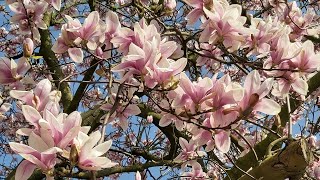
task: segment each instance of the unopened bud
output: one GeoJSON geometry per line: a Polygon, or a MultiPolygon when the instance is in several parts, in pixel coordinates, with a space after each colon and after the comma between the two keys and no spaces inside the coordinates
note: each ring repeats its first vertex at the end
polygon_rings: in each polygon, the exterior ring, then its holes
{"type": "Polygon", "coordinates": [[[70,152],[69,159],[71,163],[71,165],[73,165],[77,164],[78,160],[79,157],[78,152],[76,145],[72,145],[71,148],[70,152]]]}
{"type": "Polygon", "coordinates": [[[275,118],[274,125],[275,123],[276,127],[280,127],[281,125],[281,120],[279,115],[276,115],[275,118]]]}
{"type": "Polygon", "coordinates": [[[23,49],[24,57],[31,57],[31,56],[33,53],[34,45],[33,41],[29,38],[26,38],[23,43],[23,49]]]}
{"type": "Polygon", "coordinates": [[[176,8],[176,0],[164,0],[164,7],[168,8],[168,9],[172,10],[176,8]]]}
{"type": "Polygon", "coordinates": [[[154,122],[153,121],[153,116],[149,115],[148,117],[147,115],[147,121],[150,123],[154,122]]]}

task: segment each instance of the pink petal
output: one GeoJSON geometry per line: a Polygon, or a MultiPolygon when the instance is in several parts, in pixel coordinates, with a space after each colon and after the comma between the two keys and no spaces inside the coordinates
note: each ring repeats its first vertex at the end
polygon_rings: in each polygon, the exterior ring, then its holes
{"type": "Polygon", "coordinates": [[[231,143],[231,140],[228,132],[222,130],[222,131],[218,132],[220,133],[215,134],[214,141],[215,139],[215,144],[218,150],[222,152],[223,153],[227,153],[229,151],[231,143]]]}
{"type": "Polygon", "coordinates": [[[66,120],[64,121],[63,128],[63,132],[65,133],[67,132],[72,128],[76,126],[81,126],[82,119],[80,113],[77,111],[75,111],[73,112],[67,116],[66,120]]]}
{"type": "Polygon", "coordinates": [[[292,85],[293,90],[302,95],[307,95],[308,90],[308,86],[307,82],[300,78],[298,78],[292,85]]]}
{"type": "Polygon", "coordinates": [[[78,63],[82,63],[83,61],[83,52],[81,48],[69,48],[68,51],[70,57],[74,62],[78,63]]]}
{"type": "Polygon", "coordinates": [[[112,145],[112,140],[109,140],[105,142],[101,144],[100,144],[93,148],[92,153],[93,151],[95,156],[100,156],[104,154],[109,150],[112,145]]]}
{"type": "Polygon", "coordinates": [[[173,75],[175,75],[183,71],[187,64],[187,59],[185,58],[181,58],[177,60],[170,64],[170,68],[173,69],[173,75]]]}
{"type": "Polygon", "coordinates": [[[29,137],[28,142],[29,146],[33,148],[39,152],[42,152],[47,150],[48,149],[50,148],[48,146],[41,137],[37,135],[33,132],[32,132],[29,137]]]}
{"type": "Polygon", "coordinates": [[[125,114],[130,115],[128,116],[137,115],[141,113],[141,112],[140,108],[136,105],[135,104],[131,104],[127,106],[125,110],[124,109],[125,114]]]}
{"type": "Polygon", "coordinates": [[[188,149],[189,145],[188,141],[185,139],[181,137],[179,139],[179,143],[182,149],[188,149]]]}
{"type": "Polygon", "coordinates": [[[172,120],[171,115],[167,114],[166,114],[162,116],[159,122],[159,126],[161,127],[165,127],[172,123],[172,120]]]}
{"type": "Polygon", "coordinates": [[[38,122],[42,117],[38,111],[34,108],[28,105],[23,105],[22,107],[22,111],[25,118],[25,119],[33,125],[37,127],[38,127],[38,122]]]}
{"type": "Polygon", "coordinates": [[[141,175],[139,171],[137,171],[135,176],[135,180],[141,180],[141,175]]]}
{"type": "Polygon", "coordinates": [[[31,67],[30,63],[26,61],[28,60],[25,58],[20,58],[17,65],[17,73],[20,75],[25,74],[31,67]]]}
{"type": "Polygon", "coordinates": [[[90,152],[100,139],[101,138],[101,134],[99,130],[96,131],[90,134],[89,138],[90,139],[86,141],[83,147],[81,153],[82,151],[81,155],[82,153],[86,153],[90,152]]]}
{"type": "Polygon", "coordinates": [[[54,8],[58,11],[60,11],[61,5],[61,0],[52,0],[52,2],[51,3],[54,8]]]}
{"type": "Polygon", "coordinates": [[[58,53],[60,54],[64,53],[68,50],[68,46],[67,46],[64,41],[60,36],[55,43],[52,47],[53,48],[51,48],[54,53],[58,53]]]}
{"type": "Polygon", "coordinates": [[[261,99],[254,107],[254,110],[257,111],[270,115],[274,115],[278,114],[281,110],[281,106],[279,104],[272,100],[270,99],[265,98],[261,99]]]}
{"type": "Polygon", "coordinates": [[[24,101],[26,104],[31,105],[33,104],[32,101],[34,97],[34,96],[33,92],[29,91],[23,91],[15,90],[11,90],[10,92],[10,96],[16,99],[18,99],[24,101]]]}
{"type": "Polygon", "coordinates": [[[244,83],[244,88],[247,93],[247,94],[251,94],[257,92],[255,91],[259,90],[261,82],[260,81],[260,76],[258,72],[258,71],[255,70],[253,71],[247,75],[247,76],[244,83]]]}
{"type": "Polygon", "coordinates": [[[51,83],[48,79],[44,79],[39,82],[34,90],[34,94],[39,97],[40,101],[43,102],[49,95],[51,91],[52,87],[51,83]]]}
{"type": "Polygon", "coordinates": [[[32,154],[36,152],[36,150],[31,147],[24,144],[12,142],[9,142],[10,148],[15,152],[19,154],[21,153],[26,154],[32,154]]]}
{"type": "Polygon", "coordinates": [[[15,179],[23,180],[27,180],[32,174],[36,167],[34,164],[26,160],[23,160],[19,165],[16,171],[15,175],[15,179]]]}
{"type": "Polygon", "coordinates": [[[105,21],[107,25],[107,32],[111,33],[115,33],[116,31],[120,26],[120,24],[117,14],[112,11],[108,11],[106,14],[106,21],[105,21]]]}
{"type": "Polygon", "coordinates": [[[27,128],[20,128],[22,129],[18,129],[16,132],[16,134],[24,136],[28,136],[32,133],[30,132],[33,132],[33,129],[27,128]]]}
{"type": "Polygon", "coordinates": [[[57,146],[63,149],[66,148],[67,145],[78,135],[81,128],[82,127],[79,126],[72,128],[62,139],[57,146]]]}

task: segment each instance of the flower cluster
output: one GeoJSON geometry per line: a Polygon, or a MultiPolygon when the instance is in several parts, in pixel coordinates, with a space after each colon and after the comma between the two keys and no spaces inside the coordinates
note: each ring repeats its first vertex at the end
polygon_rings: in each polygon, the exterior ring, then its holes
{"type": "Polygon", "coordinates": [[[19,129],[16,133],[20,135],[28,137],[28,145],[20,143],[10,142],[10,146],[13,151],[22,156],[25,160],[21,162],[16,172],[16,179],[28,179],[36,168],[38,168],[51,179],[54,174],[54,166],[62,160],[57,157],[60,155],[68,159],[75,165],[84,170],[99,170],[103,168],[113,167],[117,164],[112,162],[106,157],[100,157],[108,151],[111,146],[111,140],[102,143],[97,145],[98,141],[101,139],[101,135],[100,131],[96,131],[87,136],[90,127],[86,126],[81,126],[82,120],[80,113],[76,110],[70,114],[60,113],[59,104],[61,93],[56,91],[51,91],[51,83],[47,78],[38,83],[35,89],[31,91],[25,91],[11,90],[11,96],[20,100],[24,101],[26,105],[22,105],[22,110],[25,120],[33,127],[19,129]]]}

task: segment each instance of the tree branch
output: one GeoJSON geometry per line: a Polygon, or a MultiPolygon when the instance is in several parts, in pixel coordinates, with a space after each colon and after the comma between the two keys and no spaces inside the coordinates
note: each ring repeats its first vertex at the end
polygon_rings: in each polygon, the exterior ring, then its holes
{"type": "MultiPolygon", "coordinates": [[[[308,147],[305,138],[297,141],[293,142],[289,145],[276,154],[266,159],[258,166],[254,168],[250,171],[248,173],[257,179],[261,178],[266,179],[283,179],[290,178],[290,180],[298,180],[304,175],[306,167],[313,161],[313,155],[310,148],[308,147]]],[[[251,178],[247,175],[243,175],[239,180],[251,180],[251,178]]]]}
{"type": "MultiPolygon", "coordinates": [[[[62,103],[65,111],[68,108],[70,103],[72,99],[72,95],[71,90],[67,82],[60,82],[64,77],[64,75],[59,65],[58,60],[55,55],[55,53],[51,50],[52,46],[52,41],[50,37],[50,33],[49,29],[43,30],[39,29],[41,39],[40,52],[39,50],[40,55],[44,58],[44,60],[47,64],[50,71],[55,82],[56,87],[58,87],[61,92],[62,96],[62,103]]],[[[43,19],[48,26],[49,26],[51,18],[51,14],[50,13],[46,13],[43,18],[43,19]]]]}

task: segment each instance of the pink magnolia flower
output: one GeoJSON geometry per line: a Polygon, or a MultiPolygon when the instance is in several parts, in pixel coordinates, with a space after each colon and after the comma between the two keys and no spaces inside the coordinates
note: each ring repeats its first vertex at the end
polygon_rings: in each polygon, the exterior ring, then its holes
{"type": "Polygon", "coordinates": [[[121,25],[119,21],[118,15],[115,13],[111,11],[108,11],[106,14],[105,23],[107,26],[106,25],[105,38],[105,43],[104,41],[105,46],[105,50],[107,50],[107,52],[101,53],[103,58],[110,58],[111,56],[111,50],[113,46],[112,45],[111,40],[118,35],[119,31],[120,31],[121,25]]]}
{"type": "Polygon", "coordinates": [[[21,143],[10,142],[9,144],[12,150],[21,156],[25,159],[19,166],[17,169],[15,177],[18,179],[26,180],[31,176],[33,171],[38,167],[39,168],[49,177],[52,172],[51,172],[54,167],[56,163],[56,154],[60,152],[62,152],[62,150],[56,147],[51,146],[46,142],[39,136],[33,133],[31,133],[28,140],[29,147],[28,145],[20,144],[21,143]]]}
{"type": "Polygon", "coordinates": [[[102,43],[105,41],[105,37],[104,35],[106,28],[106,26],[102,23],[100,19],[99,14],[97,11],[92,11],[85,20],[82,26],[79,30],[80,35],[75,41],[79,42],[82,41],[86,41],[86,45],[89,50],[94,50],[97,48],[98,44],[102,43]]]}
{"type": "Polygon", "coordinates": [[[192,171],[190,172],[185,172],[181,175],[181,179],[184,180],[205,180],[209,178],[205,172],[203,172],[201,165],[197,162],[196,161],[192,161],[190,164],[192,165],[192,171]]]}
{"type": "Polygon", "coordinates": [[[129,47],[132,42],[134,42],[135,37],[135,33],[130,29],[126,27],[121,27],[118,31],[117,35],[116,36],[112,38],[111,43],[113,43],[115,47],[118,47],[118,50],[124,54],[125,55],[127,55],[129,51],[129,47]]]}
{"type": "Polygon", "coordinates": [[[216,148],[217,146],[217,149],[223,153],[227,153],[229,151],[231,144],[230,132],[228,132],[223,130],[219,130],[217,131],[216,132],[214,137],[216,148]]]}
{"type": "MultiPolygon", "coordinates": [[[[141,112],[138,106],[134,104],[131,104],[127,105],[119,105],[115,112],[111,115],[107,121],[107,123],[109,123],[113,122],[117,119],[119,119],[119,124],[122,129],[125,130],[128,128],[128,120],[129,116],[134,116],[140,114],[141,112]]],[[[105,104],[100,107],[102,110],[109,111],[112,109],[113,105],[111,104],[105,104]]]]}
{"type": "Polygon", "coordinates": [[[174,115],[168,113],[164,113],[164,115],[163,113],[159,122],[159,126],[164,127],[165,127],[171,124],[171,123],[175,125],[176,128],[180,131],[181,131],[185,128],[186,124],[186,123],[179,119],[174,115]]]}
{"type": "MultiPolygon", "coordinates": [[[[203,14],[204,16],[204,9],[210,10],[212,9],[214,5],[212,0],[184,0],[185,3],[194,8],[186,17],[188,21],[188,24],[193,25],[203,14]]],[[[224,0],[218,0],[223,4],[229,5],[228,4],[228,2],[224,0]]]]}
{"type": "MultiPolygon", "coordinates": [[[[293,72],[288,71],[284,72],[278,73],[279,75],[280,73],[282,78],[278,80],[276,85],[272,93],[276,96],[284,97],[288,94],[291,89],[296,92],[304,96],[307,95],[308,89],[308,85],[305,79],[299,75],[301,74],[297,72],[293,72]]],[[[288,62],[281,63],[280,67],[284,69],[287,69],[291,67],[289,64],[290,62],[286,61],[288,62]]]]}
{"type": "Polygon", "coordinates": [[[199,78],[197,82],[191,82],[189,78],[187,77],[185,73],[181,73],[180,75],[180,79],[179,86],[175,91],[176,91],[178,96],[173,100],[172,106],[176,108],[181,107],[185,107],[190,110],[194,114],[197,109],[196,110],[196,106],[201,104],[203,102],[204,98],[209,92],[213,85],[211,79],[206,77],[202,79],[203,78],[199,78]]]}
{"type": "MultiPolygon", "coordinates": [[[[197,143],[198,146],[207,145],[205,149],[205,151],[207,151],[208,152],[212,150],[216,147],[219,151],[223,153],[227,153],[229,151],[231,143],[230,134],[231,133],[224,130],[216,130],[213,132],[207,130],[201,129],[200,131],[200,129],[196,131],[195,132],[192,137],[192,140],[197,143]]],[[[209,128],[213,128],[211,124],[212,119],[206,118],[203,123],[202,125],[209,128]]]]}
{"type": "Polygon", "coordinates": [[[81,126],[82,121],[80,113],[76,111],[68,115],[63,113],[59,114],[56,118],[50,111],[44,109],[43,118],[40,114],[36,109],[32,107],[27,105],[23,105],[22,108],[23,114],[25,118],[33,127],[32,129],[28,128],[23,128],[19,129],[16,133],[21,135],[28,136],[33,133],[39,135],[53,146],[58,147],[62,149],[66,148],[73,140],[78,134],[80,130],[84,130],[86,128],[81,126]]]}
{"type": "Polygon", "coordinates": [[[302,48],[299,54],[295,57],[290,60],[294,65],[297,68],[301,71],[304,72],[308,72],[310,73],[316,71],[318,67],[319,69],[320,63],[320,54],[315,54],[314,49],[314,44],[309,40],[307,41],[306,41],[302,44],[302,48]]]}
{"type": "Polygon", "coordinates": [[[154,38],[159,42],[160,42],[160,35],[155,25],[152,20],[150,25],[146,25],[146,21],[143,17],[143,19],[138,22],[140,23],[136,23],[135,22],[133,32],[131,29],[124,27],[120,28],[118,33],[117,34],[111,41],[117,48],[118,46],[118,50],[126,55],[127,55],[130,49],[130,45],[133,43],[134,44],[142,49],[146,49],[144,47],[148,41],[150,43],[152,42],[154,38]]]}
{"type": "Polygon", "coordinates": [[[81,45],[84,41],[89,51],[97,51],[98,46],[102,45],[105,41],[105,35],[106,27],[104,23],[100,19],[98,11],[93,11],[87,17],[82,26],[78,19],[74,19],[69,16],[66,16],[68,22],[62,26],[61,35],[51,49],[56,53],[64,53],[68,51],[69,56],[74,62],[81,63],[83,62],[83,56],[84,58],[82,47],[81,49],[81,45]]]}
{"type": "Polygon", "coordinates": [[[285,3],[281,3],[285,6],[284,11],[280,12],[279,11],[279,16],[283,18],[280,19],[290,26],[292,30],[291,31],[290,35],[289,35],[291,40],[300,40],[304,35],[308,35],[313,36],[318,34],[319,32],[317,28],[311,28],[315,26],[312,24],[316,16],[316,14],[312,8],[308,8],[307,10],[302,11],[296,1],[291,1],[293,2],[288,2],[288,5],[285,5],[285,3]]]}
{"type": "Polygon", "coordinates": [[[270,115],[275,115],[279,113],[281,109],[280,105],[273,100],[265,98],[264,97],[269,94],[273,84],[273,79],[269,79],[265,80],[261,85],[261,80],[258,71],[254,70],[248,74],[245,80],[244,85],[245,93],[243,98],[240,103],[240,106],[243,112],[244,111],[248,109],[248,108],[253,111],[257,111],[270,115]]]}
{"type": "Polygon", "coordinates": [[[217,80],[213,79],[214,83],[212,88],[209,93],[205,98],[205,106],[202,107],[205,109],[211,109],[215,111],[211,114],[210,121],[212,128],[221,127],[225,127],[229,125],[237,118],[239,114],[237,104],[243,97],[244,93],[244,89],[239,85],[241,84],[231,82],[231,79],[229,75],[226,75],[217,80]]]}
{"type": "MultiPolygon", "coordinates": [[[[264,68],[271,68],[277,65],[281,65],[280,64],[293,58],[299,54],[301,48],[299,47],[298,43],[292,43],[290,42],[288,34],[284,34],[282,35],[276,39],[273,39],[272,43],[271,44],[271,49],[272,47],[270,54],[270,59],[267,59],[264,64],[264,68]]],[[[283,73],[285,72],[280,72],[283,73]]]]}
{"type": "Polygon", "coordinates": [[[155,41],[153,41],[152,44],[149,42],[145,42],[145,44],[142,49],[138,46],[132,43],[130,45],[128,55],[123,58],[121,63],[116,66],[111,70],[115,72],[122,71],[129,71],[126,73],[126,77],[133,75],[146,75],[148,72],[146,68],[152,61],[155,61],[156,56],[156,52],[155,41]]]}
{"type": "Polygon", "coordinates": [[[50,111],[46,110],[45,110],[43,119],[41,119],[38,121],[40,128],[40,132],[43,130],[47,130],[50,137],[52,137],[55,146],[60,148],[63,149],[67,147],[79,133],[81,129],[81,125],[82,119],[80,113],[76,111],[73,112],[67,116],[66,114],[59,114],[56,118],[50,111]]]}
{"type": "Polygon", "coordinates": [[[213,1],[213,7],[212,11],[208,10],[205,8],[203,9],[205,13],[209,18],[202,26],[204,30],[201,35],[199,41],[202,42],[207,42],[215,45],[221,41],[227,49],[232,52],[239,49],[239,48],[245,41],[242,34],[247,34],[251,31],[243,26],[246,21],[246,17],[241,16],[242,6],[234,4],[232,5],[225,5],[218,1],[213,1]]]}
{"type": "Polygon", "coordinates": [[[178,161],[186,161],[191,160],[197,157],[200,157],[205,155],[205,152],[203,151],[199,151],[197,150],[198,148],[194,141],[192,140],[191,139],[189,143],[186,139],[185,139],[181,137],[179,139],[179,143],[182,149],[182,152],[173,160],[178,161]]]}
{"type": "Polygon", "coordinates": [[[22,2],[16,2],[9,5],[9,8],[15,13],[12,17],[11,20],[13,23],[17,23],[19,26],[20,32],[23,34],[32,34],[33,38],[34,39],[40,41],[40,35],[38,29],[38,28],[43,29],[47,29],[47,25],[45,23],[42,19],[48,6],[48,3],[44,1],[28,1],[30,2],[26,4],[22,4],[22,2]],[[28,20],[30,19],[31,21],[28,20]]]}
{"type": "Polygon", "coordinates": [[[163,59],[159,61],[161,62],[156,63],[155,62],[151,68],[147,67],[148,73],[148,74],[145,78],[146,85],[150,88],[154,88],[157,84],[164,86],[163,87],[172,82],[173,77],[182,72],[187,64],[187,59],[185,58],[180,58],[180,59],[176,61],[169,59],[163,59]]]}
{"type": "MultiPolygon", "coordinates": [[[[205,149],[206,152],[208,152],[214,149],[215,145],[213,138],[213,134],[210,131],[201,129],[201,130],[198,131],[196,135],[195,133],[192,137],[193,141],[195,141],[199,147],[200,146],[207,145],[205,149]]],[[[207,118],[203,123],[205,125],[210,125],[208,126],[205,127],[211,127],[210,124],[210,121],[209,123],[207,118]]]]}
{"type": "Polygon", "coordinates": [[[13,60],[3,57],[1,57],[0,60],[0,84],[4,84],[5,85],[9,84],[14,87],[21,87],[22,85],[21,86],[20,80],[22,80],[24,75],[31,67],[29,63],[27,62],[25,58],[23,58],[19,59],[18,63],[17,63],[13,60]]]}
{"type": "Polygon", "coordinates": [[[23,42],[23,49],[24,57],[30,57],[33,53],[34,48],[34,44],[32,40],[30,38],[26,38],[23,42]]]}
{"type": "Polygon", "coordinates": [[[117,165],[117,163],[111,162],[111,160],[106,157],[99,157],[105,154],[110,148],[112,144],[112,141],[110,140],[97,145],[96,145],[100,139],[101,135],[100,131],[95,131],[89,136],[84,133],[80,132],[76,139],[75,140],[75,144],[77,148],[78,152],[78,161],[77,165],[82,169],[87,170],[100,170],[103,168],[108,168],[117,165]]]}
{"type": "Polygon", "coordinates": [[[270,44],[269,44],[272,39],[273,38],[278,35],[279,31],[283,30],[282,29],[278,27],[274,27],[274,23],[272,18],[270,17],[265,20],[265,21],[260,18],[252,18],[251,20],[251,24],[250,29],[252,30],[252,34],[248,35],[246,39],[246,43],[245,47],[250,47],[250,52],[246,55],[248,56],[252,55],[256,55],[258,58],[266,56],[270,51],[270,44]]]}
{"type": "Polygon", "coordinates": [[[18,99],[35,108],[40,112],[44,110],[47,104],[50,102],[50,107],[55,106],[56,107],[53,112],[56,116],[59,110],[59,105],[58,103],[61,97],[61,93],[60,93],[56,91],[51,91],[52,87],[51,82],[47,79],[42,79],[36,86],[33,90],[29,91],[11,90],[10,92],[10,96],[14,98],[18,99]]]}

